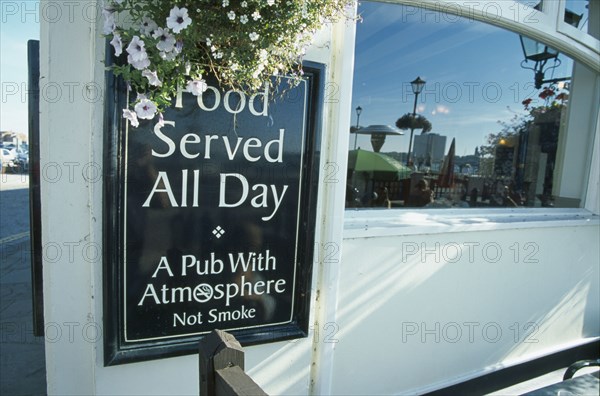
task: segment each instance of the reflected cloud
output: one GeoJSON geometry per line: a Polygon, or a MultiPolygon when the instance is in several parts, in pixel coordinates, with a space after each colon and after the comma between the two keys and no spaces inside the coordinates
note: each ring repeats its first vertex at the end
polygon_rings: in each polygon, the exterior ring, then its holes
{"type": "Polygon", "coordinates": [[[437,105],[433,111],[431,113],[432,115],[443,114],[449,114],[450,112],[450,108],[444,105],[437,105]]]}

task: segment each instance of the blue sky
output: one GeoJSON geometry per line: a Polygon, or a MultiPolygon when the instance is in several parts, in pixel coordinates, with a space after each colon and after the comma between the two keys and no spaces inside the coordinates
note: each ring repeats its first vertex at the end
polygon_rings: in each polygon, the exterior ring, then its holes
{"type": "MultiPolygon", "coordinates": [[[[531,96],[536,97],[532,86],[533,76],[531,71],[521,69],[522,53],[517,35],[482,23],[426,11],[413,13],[403,6],[362,2],[360,9],[364,19],[357,27],[357,48],[356,77],[354,82],[353,109],[360,105],[363,109],[360,125],[383,124],[393,125],[402,114],[412,111],[414,97],[408,83],[418,76],[426,80],[427,84],[419,99],[419,111],[433,123],[433,132],[448,136],[448,145],[453,136],[457,138],[457,155],[473,152],[475,146],[483,144],[484,135],[498,130],[497,121],[510,119],[514,114],[522,112],[521,100],[531,96]]],[[[27,96],[23,93],[27,79],[27,40],[39,38],[39,1],[26,1],[12,2],[0,0],[0,80],[2,84],[2,96],[0,104],[0,129],[27,133],[27,96]]],[[[388,138],[382,151],[407,151],[408,136],[388,138]]],[[[570,74],[570,64],[563,55],[563,66],[553,72],[556,78],[570,74]]],[[[567,0],[567,6],[577,12],[584,12],[585,0],[567,0]]],[[[369,136],[358,136],[358,146],[370,149],[369,136]]],[[[350,145],[354,145],[354,137],[350,136],[350,145]]],[[[357,122],[353,112],[352,126],[357,122]]],[[[533,0],[522,0],[529,5],[533,0]]]]}
{"type": "Polygon", "coordinates": [[[31,39],[39,39],[39,1],[22,1],[18,2],[0,1],[0,78],[2,89],[2,95],[0,103],[0,130],[27,133],[28,127],[27,97],[25,93],[28,78],[27,65],[27,41],[31,39]]]}
{"type": "MultiPolygon", "coordinates": [[[[413,8],[365,1],[358,7],[364,21],[357,26],[355,70],[352,105],[353,110],[360,105],[363,109],[360,119],[361,126],[380,124],[394,125],[399,116],[413,111],[414,96],[409,83],[418,76],[428,82],[418,100],[418,113],[428,118],[433,126],[432,132],[447,136],[447,146],[456,137],[456,155],[472,154],[477,146],[484,144],[487,134],[500,131],[499,121],[508,121],[516,114],[524,114],[522,101],[530,97],[542,104],[533,85],[533,71],[520,68],[523,55],[518,35],[484,23],[425,10],[415,13],[413,8]]],[[[407,151],[410,130],[403,136],[389,136],[381,151],[407,151]]],[[[553,77],[563,77],[571,74],[572,63],[562,54],[562,66],[554,70],[553,77]]],[[[372,150],[368,135],[358,135],[358,147],[372,150]]],[[[353,111],[351,125],[356,125],[356,115],[353,111]]],[[[350,135],[350,147],[354,147],[354,135],[350,135]]],[[[552,78],[552,72],[545,77],[552,78]]]]}

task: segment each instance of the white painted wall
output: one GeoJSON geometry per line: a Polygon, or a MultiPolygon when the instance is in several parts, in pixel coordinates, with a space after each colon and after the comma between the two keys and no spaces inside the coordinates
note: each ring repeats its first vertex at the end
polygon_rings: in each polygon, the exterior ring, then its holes
{"type": "MultiPolygon", "coordinates": [[[[309,53],[308,59],[327,63],[328,99],[324,105],[321,178],[318,207],[317,244],[313,283],[312,331],[308,339],[247,347],[247,370],[271,394],[375,393],[372,383],[379,379],[380,394],[441,386],[475,374],[482,368],[492,368],[598,335],[598,219],[593,217],[579,223],[577,219],[590,213],[585,211],[519,227],[513,220],[482,220],[474,226],[456,220],[461,216],[449,211],[446,218],[412,227],[423,219],[423,213],[397,213],[390,217],[369,220],[370,212],[357,219],[343,209],[352,80],[354,28],[341,22],[330,33],[324,32],[309,53]],[[458,343],[424,343],[412,336],[402,341],[402,324],[424,322],[432,326],[471,321],[498,323],[507,334],[515,321],[522,327],[531,320],[539,325],[538,344],[514,343],[511,338],[502,338],[496,344],[480,338],[472,343],[463,337],[458,343]],[[402,243],[450,246],[476,241],[499,243],[504,256],[496,263],[482,261],[449,263],[429,257],[402,260],[402,243]],[[513,262],[510,249],[515,242],[536,244],[538,263],[513,262]],[[459,227],[443,229],[444,225],[458,223],[459,227]],[[365,378],[365,369],[377,377],[365,378]],[[413,230],[397,229],[399,223],[413,230]]],[[[41,139],[43,242],[45,247],[44,278],[48,394],[198,394],[198,376],[196,355],[103,368],[102,339],[96,332],[102,322],[102,261],[94,249],[102,245],[102,179],[92,172],[102,166],[103,102],[95,99],[97,87],[104,87],[104,41],[100,34],[101,26],[81,10],[97,6],[97,2],[54,1],[53,6],[62,10],[61,18],[41,18],[41,83],[63,88],[59,97],[41,97],[41,139]]],[[[551,40],[588,65],[598,52],[558,34],[551,40]]],[[[506,16],[495,23],[510,28],[520,27],[536,38],[548,33],[554,26],[523,24],[522,17],[510,19],[506,16]]],[[[412,5],[460,7],[460,1],[402,1],[412,5]]],[[[598,198],[597,171],[592,171],[588,183],[587,197],[598,198]]],[[[478,3],[476,17],[484,20],[483,6],[494,3],[507,12],[506,2],[469,2],[471,8],[478,3]]],[[[592,162],[598,164],[599,151],[594,150],[592,162]]],[[[598,205],[589,205],[585,207],[597,212],[598,205]]],[[[600,128],[596,120],[596,138],[600,128]]]]}
{"type": "MultiPolygon", "coordinates": [[[[599,234],[598,219],[593,216],[564,227],[537,222],[532,226],[513,227],[493,218],[483,227],[475,221],[452,225],[441,221],[420,227],[397,226],[390,222],[381,228],[369,221],[382,215],[381,211],[356,212],[349,220],[344,240],[339,287],[340,291],[335,321],[339,328],[336,338],[331,394],[407,394],[422,393],[478,376],[490,371],[563,349],[600,335],[599,234]]],[[[424,216],[421,211],[414,216],[424,216]]]]}

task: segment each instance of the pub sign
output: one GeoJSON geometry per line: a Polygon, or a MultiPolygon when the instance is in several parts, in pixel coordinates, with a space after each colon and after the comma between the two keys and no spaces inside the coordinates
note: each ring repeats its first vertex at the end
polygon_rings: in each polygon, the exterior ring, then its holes
{"type": "Polygon", "coordinates": [[[182,91],[161,119],[142,122],[135,129],[119,116],[127,101],[127,92],[119,81],[110,78],[106,105],[105,172],[104,256],[105,365],[110,365],[196,352],[198,340],[214,329],[229,330],[245,345],[303,337],[307,333],[312,268],[319,152],[320,67],[306,68],[303,80],[297,86],[285,77],[275,88],[267,86],[251,95],[232,89],[225,89],[210,81],[205,93],[197,97],[182,91]]]}

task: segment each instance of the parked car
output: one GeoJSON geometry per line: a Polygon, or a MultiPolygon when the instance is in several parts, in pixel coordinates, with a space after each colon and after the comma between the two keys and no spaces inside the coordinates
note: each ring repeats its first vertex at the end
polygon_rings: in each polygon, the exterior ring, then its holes
{"type": "Polygon", "coordinates": [[[24,150],[20,150],[17,152],[16,159],[20,171],[24,172],[28,171],[29,163],[29,158],[28,151],[24,150]]]}
{"type": "Polygon", "coordinates": [[[15,171],[19,170],[19,163],[15,152],[7,149],[3,147],[0,151],[0,157],[2,165],[2,169],[6,168],[6,170],[15,171]]]}

